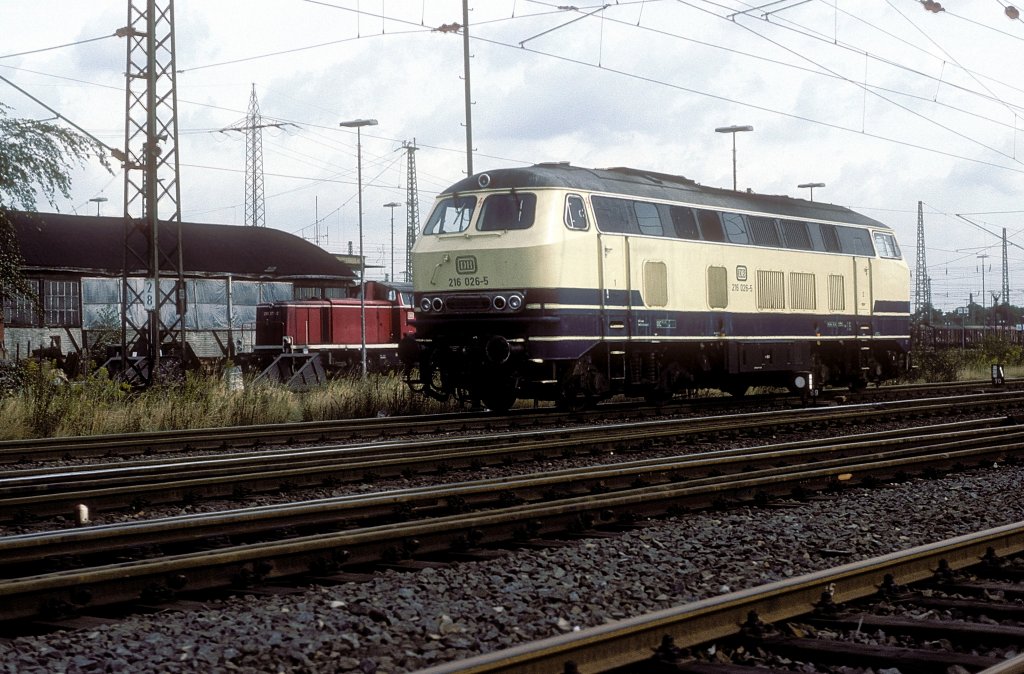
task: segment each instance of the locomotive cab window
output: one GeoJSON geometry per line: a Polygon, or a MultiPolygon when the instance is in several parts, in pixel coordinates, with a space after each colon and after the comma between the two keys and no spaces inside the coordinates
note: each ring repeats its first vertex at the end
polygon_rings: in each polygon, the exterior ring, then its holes
{"type": "Polygon", "coordinates": [[[898,245],[893,235],[880,232],[875,232],[873,235],[876,249],[881,257],[899,259],[901,255],[898,245]]]}
{"type": "Polygon", "coordinates": [[[580,231],[587,230],[589,226],[584,202],[581,196],[572,194],[566,197],[564,221],[567,228],[580,231]]]}
{"type": "Polygon", "coordinates": [[[495,231],[525,229],[531,227],[534,222],[536,207],[536,195],[531,193],[518,193],[514,191],[504,194],[494,194],[487,197],[483,203],[480,215],[477,222],[477,230],[482,231],[495,231]]]}
{"type": "Polygon", "coordinates": [[[459,196],[442,199],[435,207],[424,228],[424,235],[431,235],[457,233],[465,231],[469,226],[477,200],[475,196],[459,196]]]}

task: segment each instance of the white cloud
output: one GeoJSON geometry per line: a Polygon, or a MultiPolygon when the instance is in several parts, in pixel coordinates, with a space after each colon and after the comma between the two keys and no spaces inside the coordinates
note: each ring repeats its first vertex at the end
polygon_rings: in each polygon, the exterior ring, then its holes
{"type": "MultiPolygon", "coordinates": [[[[932,15],[912,0],[791,3],[764,20],[757,11],[727,21],[723,5],[745,8],[739,1],[637,2],[559,12],[552,3],[523,0],[471,2],[474,168],[481,170],[524,162],[566,160],[584,166],[631,166],[687,176],[704,184],[727,187],[732,181],[731,138],[713,131],[718,125],[751,124],[756,131],[736,137],[740,187],[807,197],[799,182],[826,182],[814,197],[853,207],[893,225],[913,263],[918,200],[947,213],[1020,210],[1024,183],[1023,75],[1017,67],[1024,24],[1007,20],[995,3],[946,3],[948,12],[932,15]]],[[[267,224],[308,235],[317,216],[325,219],[333,250],[355,237],[355,134],[336,125],[347,118],[377,118],[362,134],[366,243],[379,253],[390,245],[389,201],[404,201],[405,169],[401,143],[416,138],[422,218],[435,192],[460,178],[466,167],[461,35],[429,30],[462,20],[459,0],[336,0],[332,3],[272,0],[180,0],[175,4],[182,204],[186,219],[239,223],[243,220],[245,144],[242,134],[217,132],[243,119],[254,82],[264,119],[295,123],[263,134],[267,224]]],[[[0,60],[0,73],[113,146],[123,144],[125,44],[117,38],[0,60]]],[[[2,56],[111,34],[127,20],[127,2],[38,1],[6,4],[0,12],[6,33],[2,56]]],[[[971,262],[955,249],[991,245],[993,238],[953,217],[935,216],[936,228],[929,228],[929,263],[944,273],[932,283],[935,293],[960,297],[979,284],[971,262]]],[[[105,213],[118,211],[123,179],[93,167],[76,177],[73,199],[60,209],[91,211],[89,199],[103,192],[105,213]]],[[[43,119],[50,114],[1,82],[0,99],[18,115],[43,119]]],[[[1016,236],[1020,214],[989,217],[1016,236]]],[[[1021,251],[1011,248],[1011,264],[1020,267],[1021,251]]]]}

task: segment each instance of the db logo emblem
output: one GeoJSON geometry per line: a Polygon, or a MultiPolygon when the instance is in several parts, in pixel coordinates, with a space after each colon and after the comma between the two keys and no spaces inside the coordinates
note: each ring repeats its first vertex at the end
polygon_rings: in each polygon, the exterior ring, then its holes
{"type": "Polygon", "coordinates": [[[455,269],[458,274],[475,274],[477,271],[477,262],[475,256],[458,256],[455,260],[455,269]]]}

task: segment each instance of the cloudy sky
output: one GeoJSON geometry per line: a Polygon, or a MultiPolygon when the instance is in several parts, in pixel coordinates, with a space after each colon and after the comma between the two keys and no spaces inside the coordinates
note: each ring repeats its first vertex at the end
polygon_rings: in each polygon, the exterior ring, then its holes
{"type": "MultiPolygon", "coordinates": [[[[1001,289],[1001,229],[1008,231],[1011,302],[1024,305],[1024,21],[1008,17],[1006,0],[944,0],[939,13],[914,0],[790,0],[754,4],[733,0],[648,0],[569,5],[559,0],[470,0],[473,171],[555,160],[588,167],[628,166],[679,174],[713,187],[732,186],[731,137],[715,127],[751,124],[755,131],[737,135],[739,189],[808,198],[802,183],[823,182],[813,198],[847,206],[892,225],[913,267],[919,201],[924,203],[928,267],[935,305],[951,309],[1001,289]]],[[[391,211],[382,204],[406,201],[406,154],[402,145],[415,141],[421,218],[425,220],[433,197],[467,171],[462,34],[436,30],[462,20],[461,0],[178,0],[175,5],[181,216],[188,221],[241,224],[245,221],[245,139],[230,127],[243,125],[254,85],[266,131],[263,136],[266,224],[314,240],[335,253],[357,241],[356,134],[337,123],[362,117],[379,120],[362,131],[365,247],[372,277],[391,273],[391,211]]],[[[126,0],[0,0],[0,75],[113,147],[124,145],[126,43],[113,33],[128,22],[126,0]]],[[[105,216],[122,212],[123,176],[95,165],[76,173],[72,199],[56,204],[61,212],[95,213],[97,196],[105,216]]],[[[44,119],[53,115],[1,79],[0,98],[13,116],[44,119]]],[[[405,205],[394,209],[397,270],[404,269],[405,205]]]]}

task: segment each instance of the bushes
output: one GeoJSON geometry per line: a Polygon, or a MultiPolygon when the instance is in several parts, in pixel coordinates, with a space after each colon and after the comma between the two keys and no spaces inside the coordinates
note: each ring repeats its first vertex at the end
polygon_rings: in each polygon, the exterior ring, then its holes
{"type": "Polygon", "coordinates": [[[914,346],[912,350],[912,361],[914,365],[914,379],[918,381],[956,381],[962,379],[988,379],[990,365],[998,363],[1008,367],[1017,367],[1024,366],[1024,350],[996,333],[986,335],[980,347],[964,349],[956,347],[939,348],[914,346]]]}

